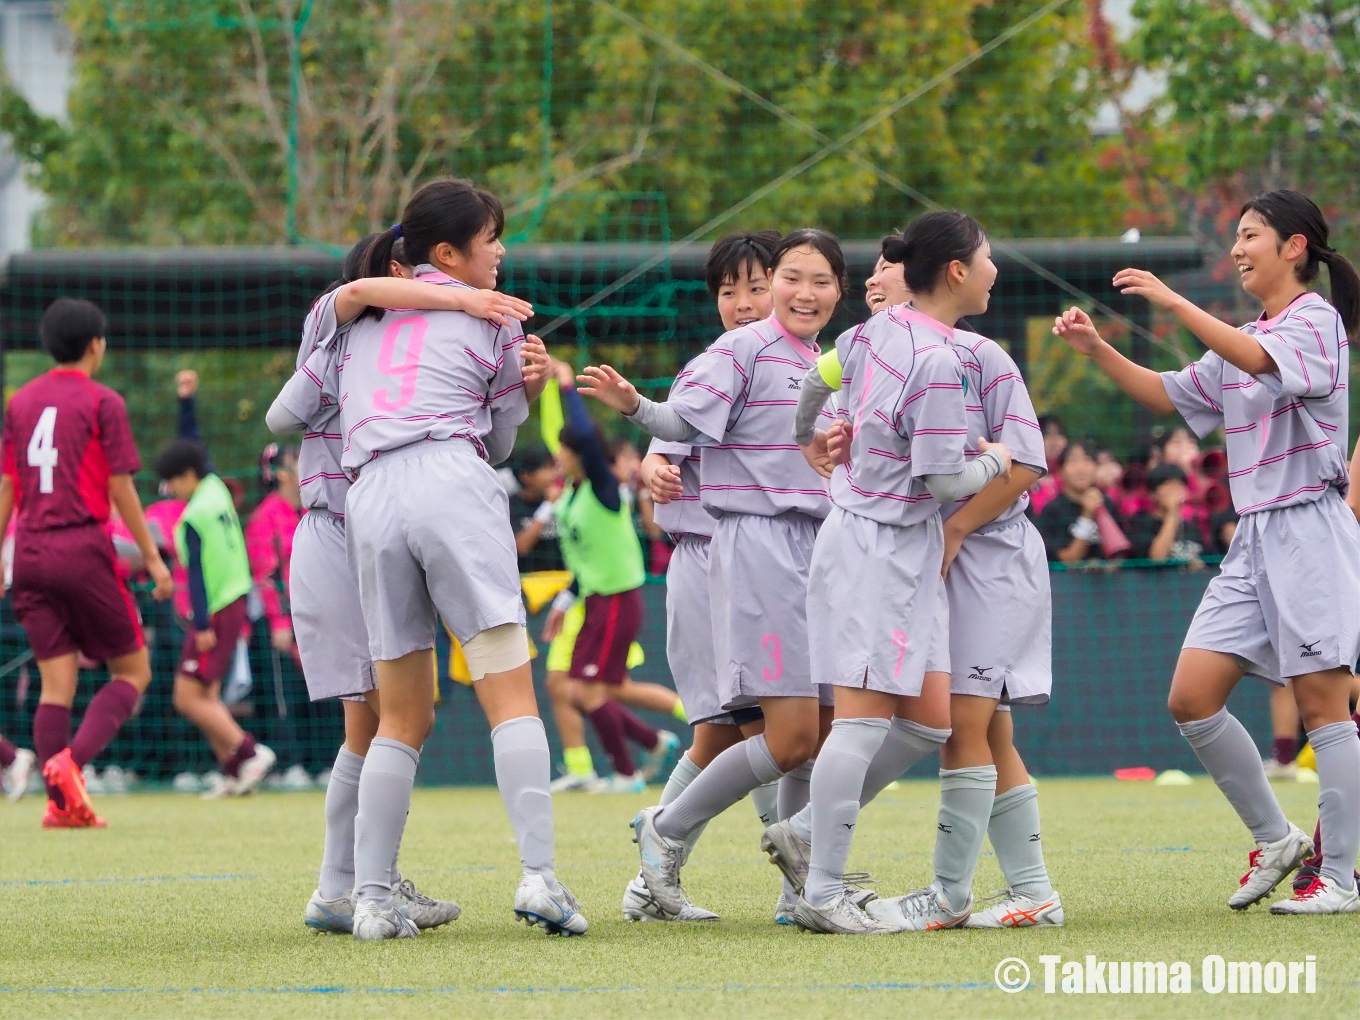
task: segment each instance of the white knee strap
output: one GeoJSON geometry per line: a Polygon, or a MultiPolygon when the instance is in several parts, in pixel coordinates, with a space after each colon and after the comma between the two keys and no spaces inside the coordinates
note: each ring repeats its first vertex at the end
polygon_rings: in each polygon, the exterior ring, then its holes
{"type": "Polygon", "coordinates": [[[527,631],[522,624],[505,624],[480,632],[462,647],[472,681],[479,681],[488,674],[505,672],[530,662],[527,631]]]}

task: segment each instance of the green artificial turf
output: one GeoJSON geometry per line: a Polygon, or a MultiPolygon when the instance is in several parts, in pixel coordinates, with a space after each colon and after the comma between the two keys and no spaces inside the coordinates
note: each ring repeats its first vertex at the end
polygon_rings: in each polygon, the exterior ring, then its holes
{"type": "MultiPolygon", "coordinates": [[[[459,900],[465,912],[454,924],[411,940],[371,945],[309,932],[301,921],[319,861],[323,818],[321,794],[265,794],[242,800],[209,802],[170,793],[101,798],[105,831],[41,831],[39,797],[0,806],[0,901],[7,921],[0,945],[0,1016],[388,1017],[431,1016],[705,1017],[1360,1016],[1360,917],[1272,918],[1262,906],[1239,915],[1224,904],[1246,864],[1247,835],[1213,786],[1201,777],[1182,788],[1102,780],[1040,780],[1046,857],[1068,913],[1065,929],[1002,931],[965,930],[868,938],[813,936],[771,923],[779,876],[758,851],[759,825],[749,805],[739,805],[710,825],[683,876],[694,902],[722,913],[722,921],[705,925],[626,924],[618,912],[622,889],[638,865],[627,824],[634,811],[656,797],[567,795],[556,798],[558,874],[577,894],[592,925],[584,939],[553,939],[514,922],[509,908],[519,871],[512,833],[494,789],[418,789],[402,851],[403,871],[428,893],[459,900]],[[993,984],[994,968],[1006,956],[1024,959],[1042,984],[1041,953],[1072,959],[1188,961],[1196,989],[1189,995],[1003,994],[993,984]],[[1210,995],[1199,988],[1201,960],[1209,952],[1239,960],[1297,960],[1316,955],[1317,994],[1210,995]]],[[[886,791],[861,817],[850,867],[873,871],[884,894],[904,892],[928,880],[938,794],[935,784],[912,782],[886,791]]],[[[1317,787],[1276,786],[1290,818],[1312,830],[1317,787]]],[[[989,848],[980,865],[974,891],[983,896],[1002,883],[989,848]]]]}

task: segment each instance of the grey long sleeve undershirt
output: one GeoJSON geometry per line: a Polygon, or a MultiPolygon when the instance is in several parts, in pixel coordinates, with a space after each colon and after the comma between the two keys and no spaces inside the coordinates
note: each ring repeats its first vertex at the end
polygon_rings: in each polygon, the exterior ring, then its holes
{"type": "Polygon", "coordinates": [[[625,416],[628,420],[652,436],[666,442],[686,443],[693,445],[700,443],[703,435],[666,403],[652,401],[645,397],[639,396],[639,408],[634,414],[625,416]]]}
{"type": "MultiPolygon", "coordinates": [[[[965,466],[962,471],[952,474],[928,474],[923,479],[932,496],[941,504],[946,504],[979,491],[991,481],[1002,474],[1003,463],[999,455],[989,451],[965,466]]],[[[806,373],[801,385],[798,405],[795,414],[793,437],[800,446],[808,446],[814,441],[816,434],[816,421],[827,401],[835,391],[823,378],[818,368],[814,367],[806,373]]]]}
{"type": "Polygon", "coordinates": [[[306,430],[306,423],[297,418],[294,414],[277,399],[276,399],[266,413],[266,424],[272,433],[279,435],[288,434],[306,430]]]}

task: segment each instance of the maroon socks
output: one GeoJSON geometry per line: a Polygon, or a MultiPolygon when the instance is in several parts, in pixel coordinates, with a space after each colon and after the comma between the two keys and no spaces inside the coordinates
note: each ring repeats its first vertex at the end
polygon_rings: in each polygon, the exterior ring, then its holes
{"type": "Polygon", "coordinates": [[[659,741],[658,731],[644,722],[624,706],[616,702],[612,702],[625,734],[629,739],[649,750],[655,749],[659,741]]]}
{"type": "MultiPolygon", "coordinates": [[[[71,710],[65,706],[40,702],[34,716],[33,725],[34,749],[37,756],[39,768],[70,744],[71,710]]],[[[64,798],[56,787],[46,783],[47,796],[61,809],[65,808],[64,798]]]]}
{"type": "Polygon", "coordinates": [[[135,709],[139,696],[137,689],[126,680],[115,678],[104,685],[96,694],[87,708],[81,724],[71,744],[72,757],[77,766],[83,767],[90,762],[114,739],[122,725],[135,709]]]}
{"type": "Polygon", "coordinates": [[[238,777],[240,766],[254,755],[256,744],[254,738],[246,732],[242,741],[228,759],[222,763],[222,770],[225,775],[232,778],[238,777]]]}
{"type": "Polygon", "coordinates": [[[1281,765],[1287,765],[1293,762],[1298,753],[1298,742],[1297,737],[1275,737],[1273,743],[1273,755],[1276,762],[1281,765]]]}
{"type": "Polygon", "coordinates": [[[615,702],[607,701],[589,715],[594,727],[616,773],[626,776],[635,774],[636,766],[627,745],[625,726],[615,702]]]}
{"type": "Polygon", "coordinates": [[[17,756],[17,750],[16,746],[4,738],[0,736],[0,769],[7,769],[15,760],[17,756]]]}

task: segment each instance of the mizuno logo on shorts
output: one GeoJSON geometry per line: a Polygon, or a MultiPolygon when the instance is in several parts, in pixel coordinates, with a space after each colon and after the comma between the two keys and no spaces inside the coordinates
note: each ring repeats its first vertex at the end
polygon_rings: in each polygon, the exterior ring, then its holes
{"type": "Polygon", "coordinates": [[[1311,643],[1301,644],[1301,657],[1315,657],[1323,654],[1315,646],[1321,642],[1319,640],[1311,643]]]}
{"type": "Polygon", "coordinates": [[[972,666],[973,672],[969,675],[969,679],[974,680],[988,682],[992,682],[996,679],[987,675],[994,667],[984,667],[972,666]]]}

